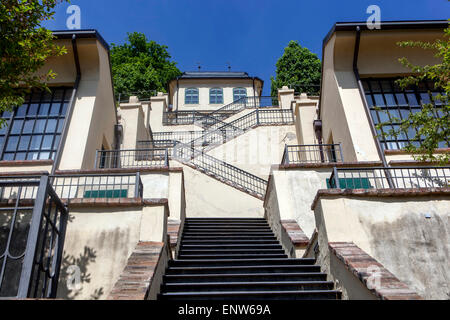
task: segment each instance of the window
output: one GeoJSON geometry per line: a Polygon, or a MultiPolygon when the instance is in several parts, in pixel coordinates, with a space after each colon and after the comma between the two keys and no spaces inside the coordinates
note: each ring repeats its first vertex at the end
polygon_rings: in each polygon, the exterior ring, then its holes
{"type": "Polygon", "coordinates": [[[220,88],[211,88],[210,91],[210,104],[222,104],[223,102],[223,90],[220,88]]]}
{"type": "Polygon", "coordinates": [[[199,93],[197,88],[187,88],[185,92],[185,104],[198,104],[199,102],[199,93]]]}
{"type": "Polygon", "coordinates": [[[246,88],[234,88],[233,91],[233,101],[239,100],[239,99],[247,97],[246,88]]]}
{"type": "MultiPolygon", "coordinates": [[[[370,109],[372,119],[375,125],[392,120],[395,118],[402,119],[408,118],[409,114],[420,111],[422,104],[433,102],[432,97],[438,94],[445,94],[435,88],[433,82],[421,82],[418,86],[410,87],[405,90],[398,87],[395,83],[396,79],[390,78],[385,79],[363,79],[362,82],[365,92],[366,100],[370,109]]],[[[402,133],[396,137],[387,135],[390,130],[398,128],[399,123],[394,123],[383,126],[378,132],[382,148],[390,150],[402,149],[410,142],[418,145],[419,141],[415,140],[416,130],[412,128],[406,133],[402,133]],[[385,136],[381,136],[382,132],[385,136]]],[[[449,147],[448,141],[439,143],[439,147],[449,147]]],[[[439,106],[439,101],[434,103],[439,106]]],[[[438,108],[437,113],[440,113],[438,108]]]]}
{"type": "Polygon", "coordinates": [[[43,160],[54,159],[55,154],[58,147],[67,109],[72,91],[72,88],[64,87],[51,88],[51,92],[35,90],[32,94],[26,97],[23,105],[15,108],[12,112],[4,111],[0,116],[7,124],[0,129],[0,144],[1,160],[34,160],[41,159],[43,160]]]}

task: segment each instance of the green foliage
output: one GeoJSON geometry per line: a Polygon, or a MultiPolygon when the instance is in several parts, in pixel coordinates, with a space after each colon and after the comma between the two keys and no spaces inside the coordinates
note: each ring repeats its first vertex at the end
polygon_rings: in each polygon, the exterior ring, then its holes
{"type": "Polygon", "coordinates": [[[40,26],[43,21],[51,19],[54,14],[53,10],[56,5],[65,0],[30,0],[26,1],[10,0],[0,0],[0,28],[1,32],[0,43],[0,112],[4,110],[10,110],[15,106],[21,105],[24,101],[24,96],[33,88],[48,89],[45,82],[57,76],[51,69],[43,74],[35,74],[38,70],[42,68],[49,57],[62,55],[66,53],[66,49],[55,44],[52,32],[40,26]]]}
{"type": "Polygon", "coordinates": [[[118,45],[112,44],[111,53],[111,59],[114,87],[116,93],[125,94],[154,91],[152,90],[166,92],[168,82],[172,79],[181,74],[177,67],[175,62],[170,61],[171,57],[167,50],[168,46],[160,45],[154,41],[148,41],[146,37],[143,33],[134,32],[128,34],[127,38],[128,42],[122,45],[118,45]]]}
{"type": "Polygon", "coordinates": [[[422,105],[421,111],[416,113],[411,113],[407,119],[392,118],[390,121],[377,125],[377,128],[381,128],[384,124],[399,123],[398,129],[393,129],[383,135],[398,136],[402,134],[407,133],[409,128],[414,128],[418,130],[414,140],[422,139],[421,143],[417,146],[411,143],[407,144],[404,150],[413,154],[414,159],[421,161],[428,161],[437,162],[441,164],[448,164],[450,155],[446,153],[435,154],[440,142],[450,141],[450,108],[449,104],[450,88],[450,49],[449,44],[450,28],[446,28],[444,35],[444,39],[439,39],[434,42],[406,41],[397,44],[402,47],[413,47],[435,51],[435,56],[441,60],[441,63],[434,65],[419,66],[413,65],[406,57],[399,59],[402,64],[410,69],[414,74],[397,80],[397,84],[404,89],[412,85],[416,85],[422,81],[431,80],[435,82],[435,88],[443,90],[445,94],[432,97],[435,103],[426,104],[422,105]]]}
{"type": "Polygon", "coordinates": [[[277,96],[277,90],[283,86],[289,86],[300,92],[306,92],[312,94],[316,94],[319,92],[319,88],[321,77],[321,62],[317,55],[311,52],[309,49],[301,47],[298,41],[291,40],[285,49],[283,54],[276,63],[276,79],[271,77],[271,96],[277,96]]]}

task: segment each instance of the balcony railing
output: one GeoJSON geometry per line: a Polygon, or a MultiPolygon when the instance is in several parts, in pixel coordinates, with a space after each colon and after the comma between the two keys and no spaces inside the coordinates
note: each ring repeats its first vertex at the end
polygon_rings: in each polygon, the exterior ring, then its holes
{"type": "Polygon", "coordinates": [[[287,145],[286,144],[281,164],[317,163],[329,163],[342,162],[344,161],[343,157],[341,144],[313,144],[309,145],[287,145]]]}
{"type": "Polygon", "coordinates": [[[52,181],[52,185],[55,191],[64,202],[69,202],[73,199],[77,199],[81,202],[98,202],[100,198],[107,202],[112,199],[131,198],[143,198],[143,184],[140,177],[140,172],[133,174],[124,174],[120,173],[114,174],[63,174],[51,176],[52,181]]]}
{"type": "Polygon", "coordinates": [[[68,211],[50,184],[50,177],[46,175],[39,177],[6,177],[0,179],[0,218],[1,222],[0,229],[0,297],[17,298],[55,298],[56,296],[63,253],[64,242],[68,217],[68,211]]]}
{"type": "Polygon", "coordinates": [[[436,188],[449,187],[450,181],[450,167],[388,167],[366,168],[335,168],[327,182],[329,188],[352,189],[382,189],[389,188],[393,189],[408,188],[436,188]]]}
{"type": "Polygon", "coordinates": [[[109,150],[96,150],[95,168],[105,169],[114,168],[129,168],[152,167],[168,167],[169,165],[168,153],[166,148],[144,148],[140,149],[109,150]]]}
{"type": "Polygon", "coordinates": [[[172,158],[184,163],[195,167],[209,175],[223,181],[227,181],[235,187],[258,196],[259,197],[263,197],[267,186],[267,181],[252,174],[218,159],[195,149],[188,145],[181,143],[176,143],[172,149],[172,158]]]}
{"type": "Polygon", "coordinates": [[[212,125],[220,126],[223,120],[245,109],[252,108],[277,107],[279,106],[278,99],[274,97],[261,96],[263,97],[244,97],[239,99],[216,110],[209,112],[200,112],[195,110],[189,111],[185,111],[163,112],[163,125],[181,125],[198,124],[205,128],[211,127],[212,125]]]}

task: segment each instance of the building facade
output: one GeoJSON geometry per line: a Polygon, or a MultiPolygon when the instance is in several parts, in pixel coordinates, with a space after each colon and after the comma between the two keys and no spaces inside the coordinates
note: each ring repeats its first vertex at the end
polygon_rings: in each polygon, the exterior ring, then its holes
{"type": "MultiPolygon", "coordinates": [[[[405,117],[440,92],[429,82],[401,91],[393,81],[410,73],[397,60],[405,55],[415,64],[434,64],[437,58],[423,50],[398,47],[396,43],[403,40],[433,41],[442,37],[447,21],[383,22],[380,30],[367,30],[364,23],[336,23],[323,41],[323,70],[320,96],[309,96],[286,87],[279,88],[277,97],[262,97],[263,81],[244,72],[186,72],[169,83],[168,93],[159,93],[142,102],[136,96],[116,106],[111,77],[108,45],[95,30],[55,32],[56,39],[68,49],[67,55],[49,60],[42,72],[52,68],[59,76],[49,84],[52,93],[33,91],[23,105],[0,115],[8,124],[0,129],[0,235],[1,297],[84,299],[226,299],[236,297],[246,299],[449,299],[448,247],[449,167],[417,162],[401,149],[415,134],[381,139],[375,126],[392,115],[405,117]]],[[[443,141],[438,152],[449,152],[448,141],[443,141]]]]}

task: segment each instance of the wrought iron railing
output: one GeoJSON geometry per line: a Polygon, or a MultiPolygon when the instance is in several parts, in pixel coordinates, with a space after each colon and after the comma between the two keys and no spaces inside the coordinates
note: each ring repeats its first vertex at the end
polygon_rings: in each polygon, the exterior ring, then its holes
{"type": "Polygon", "coordinates": [[[430,188],[449,187],[450,183],[450,167],[385,167],[363,168],[338,168],[334,167],[330,177],[327,181],[328,187],[332,188],[349,189],[380,189],[389,188],[393,189],[406,188],[430,188]]]}
{"type": "Polygon", "coordinates": [[[252,108],[274,107],[278,107],[279,105],[277,98],[273,97],[261,96],[263,97],[244,97],[211,112],[206,113],[193,110],[194,111],[186,111],[164,112],[163,115],[163,125],[182,125],[197,124],[204,128],[208,128],[215,125],[217,129],[217,125],[223,124],[223,120],[245,109],[252,108]]]}
{"type": "Polygon", "coordinates": [[[139,172],[132,174],[121,173],[109,174],[60,174],[51,176],[51,182],[55,191],[64,202],[69,202],[73,199],[77,199],[82,202],[85,200],[89,202],[96,202],[100,199],[105,199],[101,201],[108,201],[112,199],[131,198],[143,198],[143,186],[139,172]]]}
{"type": "Polygon", "coordinates": [[[309,145],[287,145],[286,144],[281,164],[315,163],[326,163],[343,162],[343,155],[342,151],[341,144],[313,144],[309,145]]]}
{"type": "Polygon", "coordinates": [[[245,132],[250,129],[258,126],[275,125],[285,125],[294,123],[294,117],[292,111],[287,109],[285,110],[280,109],[276,110],[264,110],[258,109],[241,117],[214,130],[205,130],[203,135],[196,139],[191,143],[196,146],[206,146],[208,149],[226,142],[245,132]]]}
{"type": "Polygon", "coordinates": [[[96,150],[95,168],[105,169],[114,168],[129,168],[152,167],[168,167],[169,165],[167,150],[166,148],[155,148],[154,143],[153,146],[148,148],[113,150],[96,150]]]}
{"type": "Polygon", "coordinates": [[[199,151],[188,145],[181,143],[176,143],[173,148],[172,158],[188,165],[192,165],[210,175],[221,180],[227,181],[235,187],[263,198],[267,185],[267,181],[239,168],[236,167],[216,158],[199,151]]]}
{"type": "Polygon", "coordinates": [[[0,297],[17,298],[56,298],[61,263],[63,258],[63,251],[65,235],[68,218],[68,209],[62,202],[50,184],[49,175],[29,177],[11,177],[0,178],[0,218],[2,222],[0,228],[0,297]]]}

